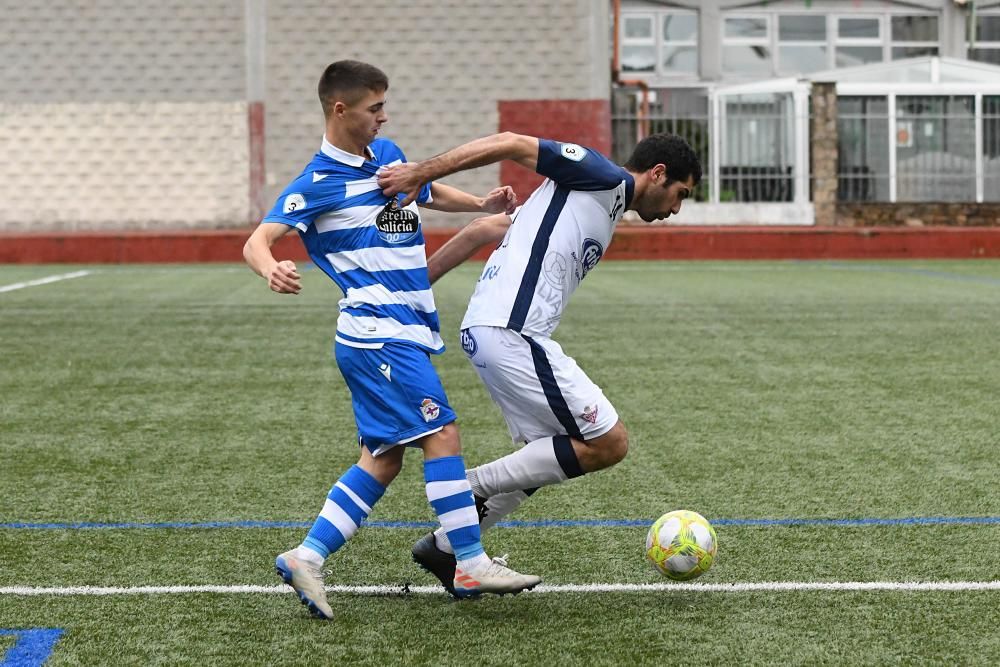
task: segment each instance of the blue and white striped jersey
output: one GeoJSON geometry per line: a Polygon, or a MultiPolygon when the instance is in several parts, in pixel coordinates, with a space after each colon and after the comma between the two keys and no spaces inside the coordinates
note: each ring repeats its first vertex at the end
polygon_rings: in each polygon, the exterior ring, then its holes
{"type": "MultiPolygon", "coordinates": [[[[379,138],[368,146],[368,159],[339,149],[324,139],[321,149],[301,174],[283,191],[274,207],[262,220],[296,227],[312,261],[343,289],[336,337],[339,342],[353,347],[376,348],[387,342],[410,342],[434,354],[444,351],[438,316],[428,278],[424,241],[416,202],[401,210],[397,205],[402,196],[388,199],[379,188],[376,175],[381,167],[405,161],[402,150],[390,140],[379,138]]],[[[425,203],[431,200],[429,183],[420,190],[417,202],[425,203]]]]}
{"type": "Polygon", "coordinates": [[[569,298],[589,271],[599,262],[611,240],[614,229],[633,199],[635,183],[631,174],[596,151],[573,144],[540,139],[536,172],[547,177],[515,214],[504,240],[492,254],[477,284],[461,327],[488,326],[507,328],[530,335],[549,337],[558,325],[569,298]]]}

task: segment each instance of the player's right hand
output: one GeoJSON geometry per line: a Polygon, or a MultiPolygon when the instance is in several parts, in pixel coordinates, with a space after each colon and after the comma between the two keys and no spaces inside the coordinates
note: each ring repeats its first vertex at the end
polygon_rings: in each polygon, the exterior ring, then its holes
{"type": "Polygon", "coordinates": [[[268,287],[273,291],[284,294],[298,294],[301,290],[301,277],[294,262],[290,260],[284,260],[276,264],[269,272],[267,276],[268,287]]]}

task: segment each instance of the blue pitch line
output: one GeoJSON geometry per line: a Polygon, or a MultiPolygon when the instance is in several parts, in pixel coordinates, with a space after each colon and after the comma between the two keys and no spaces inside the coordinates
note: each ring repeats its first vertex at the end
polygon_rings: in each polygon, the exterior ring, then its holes
{"type": "Polygon", "coordinates": [[[64,633],[62,628],[30,628],[28,629],[0,629],[0,636],[15,636],[15,644],[4,655],[0,656],[0,667],[38,667],[44,664],[51,654],[55,645],[64,633]]]}
{"type": "MultiPolygon", "coordinates": [[[[709,519],[714,526],[781,527],[786,526],[821,526],[844,527],[934,525],[1000,525],[1000,517],[909,517],[905,518],[813,519],[805,518],[771,519],[709,519]]],[[[297,528],[310,528],[313,522],[293,521],[211,521],[207,522],[116,522],[110,523],[92,522],[44,523],[18,522],[0,523],[0,529],[45,530],[140,529],[297,528]]],[[[590,520],[516,520],[500,522],[497,527],[510,528],[566,528],[589,527],[626,528],[649,526],[654,519],[594,519],[590,520]]],[[[367,521],[363,524],[368,527],[398,529],[424,529],[436,527],[438,523],[427,521],[367,521]]]]}

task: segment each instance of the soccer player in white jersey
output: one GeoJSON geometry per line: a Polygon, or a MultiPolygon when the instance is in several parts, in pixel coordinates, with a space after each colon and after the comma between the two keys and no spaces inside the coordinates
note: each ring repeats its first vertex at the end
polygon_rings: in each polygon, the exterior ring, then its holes
{"type": "MultiPolygon", "coordinates": [[[[426,266],[424,243],[416,205],[383,195],[375,179],[381,168],[406,160],[394,142],[376,136],[388,118],[385,109],[388,79],[378,68],[356,61],[339,61],[326,68],[318,87],[326,121],[322,149],[287,188],[244,245],[245,261],[279,294],[298,294],[302,281],[293,261],[277,261],[270,248],[282,236],[296,228],[313,262],[343,290],[335,340],[335,358],[351,393],[361,452],[360,459],[333,486],[317,519],[302,544],[276,557],[275,569],[315,617],[333,618],[323,583],[322,563],[354,534],[401,468],[406,445],[423,449],[427,496],[457,556],[453,586],[460,596],[521,591],[538,585],[540,578],[514,572],[500,559],[488,559],[481,544],[477,513],[462,457],[456,419],[429,356],[444,350],[426,266]]],[[[444,211],[512,212],[516,199],[511,188],[498,188],[482,199],[436,182],[421,188],[415,203],[444,211]]]]}
{"type": "MultiPolygon", "coordinates": [[[[627,432],[616,411],[603,393],[551,337],[574,290],[601,259],[625,210],[634,210],[647,223],[676,214],[701,177],[701,166],[691,147],[680,137],[658,133],[641,141],[623,168],[591,148],[505,132],[474,141],[426,161],[390,167],[381,173],[378,181],[387,195],[405,192],[409,201],[418,193],[421,185],[449,174],[509,158],[547,177],[512,218],[502,214],[476,220],[453,238],[428,261],[432,282],[486,244],[501,241],[490,257],[474,291],[461,327],[462,347],[506,419],[512,439],[525,445],[511,454],[467,471],[484,531],[509,514],[539,488],[612,466],[624,458],[628,448],[627,432]]],[[[413,547],[414,561],[439,578],[447,591],[457,594],[452,585],[455,559],[448,535],[440,529],[422,538],[413,547]]]]}

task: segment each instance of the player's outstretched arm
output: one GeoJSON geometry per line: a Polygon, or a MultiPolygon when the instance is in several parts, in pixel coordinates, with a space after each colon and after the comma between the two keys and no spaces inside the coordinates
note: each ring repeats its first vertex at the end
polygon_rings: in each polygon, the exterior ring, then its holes
{"type": "Polygon", "coordinates": [[[431,184],[431,201],[420,206],[434,210],[446,212],[513,213],[517,205],[517,197],[513,190],[510,186],[504,186],[494,189],[484,197],[479,197],[450,186],[435,182],[431,184]]]}
{"type": "Polygon", "coordinates": [[[404,191],[407,196],[403,202],[404,206],[414,201],[422,185],[456,172],[475,168],[507,159],[512,160],[534,171],[537,165],[538,153],[538,138],[509,132],[505,132],[474,140],[425,161],[404,163],[383,169],[379,174],[378,183],[388,197],[404,191]]]}
{"type": "Polygon", "coordinates": [[[274,258],[270,248],[293,227],[279,223],[270,223],[264,222],[257,227],[245,243],[243,250],[244,259],[251,269],[266,280],[271,290],[280,293],[298,294],[301,290],[301,278],[293,261],[289,260],[279,261],[274,258]]]}
{"type": "Polygon", "coordinates": [[[511,219],[506,213],[501,213],[474,220],[448,241],[436,252],[427,261],[429,279],[432,284],[449,271],[469,258],[480,248],[487,245],[496,245],[503,239],[511,223],[511,219]]]}

